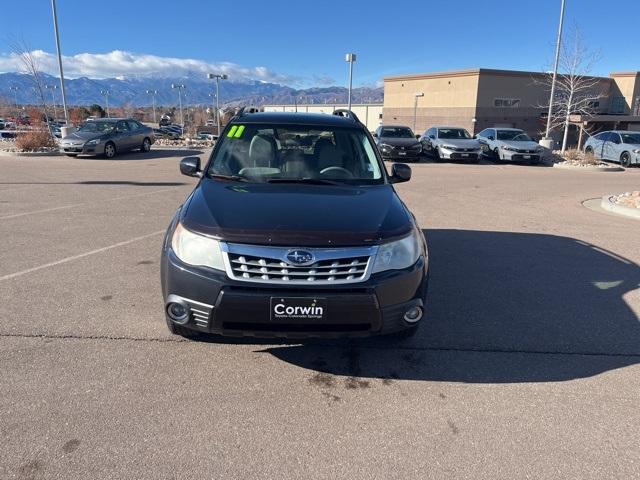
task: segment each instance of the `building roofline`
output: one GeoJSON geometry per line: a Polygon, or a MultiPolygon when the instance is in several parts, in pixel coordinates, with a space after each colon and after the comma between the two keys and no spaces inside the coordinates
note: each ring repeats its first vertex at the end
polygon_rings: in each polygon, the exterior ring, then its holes
{"type": "Polygon", "coordinates": [[[612,72],[608,75],[611,77],[631,77],[640,76],[640,71],[627,71],[625,72],[612,72]]]}
{"type": "MultiPolygon", "coordinates": [[[[545,72],[540,72],[498,69],[480,68],[474,68],[472,69],[456,70],[450,71],[412,74],[391,76],[384,77],[383,81],[393,81],[412,80],[438,78],[458,77],[469,76],[478,76],[481,74],[486,74],[500,76],[518,76],[535,77],[549,75],[545,72]]],[[[591,78],[607,79],[610,77],[588,76],[591,78]]],[[[623,76],[627,74],[633,75],[636,73],[626,72],[622,72],[623,76]]]]}

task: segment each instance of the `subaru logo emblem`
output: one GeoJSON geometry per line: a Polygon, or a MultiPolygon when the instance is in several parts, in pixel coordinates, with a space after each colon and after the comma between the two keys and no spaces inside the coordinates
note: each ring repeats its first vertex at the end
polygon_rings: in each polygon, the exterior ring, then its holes
{"type": "Polygon", "coordinates": [[[314,263],[314,257],[312,253],[304,250],[292,250],[286,253],[286,261],[290,264],[298,266],[302,266],[307,265],[314,263]]]}

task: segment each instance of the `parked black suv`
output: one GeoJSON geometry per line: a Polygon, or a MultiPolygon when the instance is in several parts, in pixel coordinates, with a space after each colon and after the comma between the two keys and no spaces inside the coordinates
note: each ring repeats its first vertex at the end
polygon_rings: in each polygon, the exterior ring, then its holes
{"type": "Polygon", "coordinates": [[[167,323],[171,332],[188,337],[198,331],[237,336],[249,335],[267,337],[363,336],[399,332],[414,334],[423,316],[427,289],[428,255],[425,239],[414,217],[397,195],[392,184],[409,180],[412,172],[406,164],[394,164],[389,176],[369,132],[351,111],[339,110],[335,115],[292,113],[240,113],[229,122],[203,170],[198,157],[187,157],[180,162],[181,173],[201,178],[198,184],[176,214],[167,231],[162,252],[161,277],[167,323]]]}

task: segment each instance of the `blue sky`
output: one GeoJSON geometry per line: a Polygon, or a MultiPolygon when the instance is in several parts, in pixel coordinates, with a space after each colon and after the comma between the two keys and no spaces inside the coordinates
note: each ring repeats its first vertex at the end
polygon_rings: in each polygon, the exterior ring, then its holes
{"type": "MultiPolygon", "coordinates": [[[[347,69],[343,54],[350,51],[359,54],[353,75],[355,85],[374,85],[386,75],[479,67],[530,70],[547,69],[551,62],[559,14],[560,0],[465,0],[434,2],[427,0],[407,0],[396,2],[270,0],[216,1],[112,0],[97,3],[92,0],[58,0],[63,52],[68,58],[70,75],[98,77],[157,72],[161,74],[178,71],[183,64],[203,71],[220,67],[236,77],[253,78],[303,86],[347,83],[347,69]]],[[[565,26],[579,25],[587,46],[602,53],[594,73],[607,75],[610,71],[640,70],[640,55],[634,23],[640,18],[640,0],[624,0],[606,3],[593,0],[567,0],[565,26]]],[[[55,49],[49,0],[3,1],[0,19],[0,71],[8,71],[12,65],[6,40],[13,36],[25,38],[32,48],[53,54],[55,49]]],[[[53,57],[43,53],[44,70],[54,67],[53,57]]]]}

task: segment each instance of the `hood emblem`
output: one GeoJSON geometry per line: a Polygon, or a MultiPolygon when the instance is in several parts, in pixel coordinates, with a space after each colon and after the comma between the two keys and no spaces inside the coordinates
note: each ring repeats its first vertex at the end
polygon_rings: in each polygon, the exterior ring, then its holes
{"type": "Polygon", "coordinates": [[[291,250],[286,253],[285,257],[288,264],[299,266],[304,266],[312,264],[315,260],[314,256],[311,252],[304,250],[291,250]]]}

